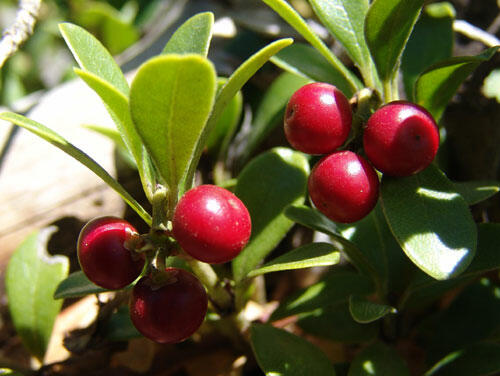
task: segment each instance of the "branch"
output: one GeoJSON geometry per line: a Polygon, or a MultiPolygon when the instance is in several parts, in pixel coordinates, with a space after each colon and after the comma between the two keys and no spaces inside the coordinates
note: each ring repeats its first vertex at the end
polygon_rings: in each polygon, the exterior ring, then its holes
{"type": "Polygon", "coordinates": [[[28,38],[32,33],[41,5],[41,0],[20,0],[18,9],[14,23],[11,27],[5,30],[0,41],[0,69],[4,65],[5,61],[16,52],[19,48],[28,38]]]}
{"type": "Polygon", "coordinates": [[[453,23],[453,30],[464,35],[465,36],[473,40],[479,41],[488,47],[492,47],[500,45],[500,41],[497,37],[463,20],[455,20],[453,23]]]}

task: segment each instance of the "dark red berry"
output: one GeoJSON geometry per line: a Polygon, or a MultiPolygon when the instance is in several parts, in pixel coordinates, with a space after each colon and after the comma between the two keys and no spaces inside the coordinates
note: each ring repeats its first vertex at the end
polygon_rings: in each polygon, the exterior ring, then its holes
{"type": "Polygon", "coordinates": [[[176,268],[166,268],[166,281],[160,286],[155,285],[151,277],[144,277],[134,286],[130,302],[130,316],[134,325],[145,337],[160,343],[175,343],[180,342],[188,338],[199,328],[203,321],[207,310],[207,295],[204,288],[197,278],[185,270],[176,268]]]}
{"type": "Polygon", "coordinates": [[[251,232],[251,220],[248,210],[238,197],[226,189],[213,185],[201,185],[190,190],[184,194],[177,204],[173,218],[173,233],[176,240],[187,253],[198,260],[209,263],[221,263],[229,261],[238,255],[248,242],[251,232]]]}
{"type": "Polygon", "coordinates": [[[136,279],[140,274],[144,265],[144,258],[126,248],[126,242],[131,238],[132,234],[137,233],[136,229],[129,223],[122,219],[114,217],[101,217],[88,222],[81,231],[78,239],[77,248],[78,259],[81,267],[86,276],[94,283],[99,286],[108,289],[120,289],[128,285],[136,279]]]}
{"type": "Polygon", "coordinates": [[[334,86],[326,83],[311,83],[302,87],[293,94],[289,101],[285,111],[284,126],[285,135],[290,144],[296,149],[309,154],[324,154],[331,153],[345,142],[350,132],[352,120],[352,113],[350,105],[343,93],[334,86]]]}
{"type": "Polygon", "coordinates": [[[368,214],[376,204],[378,196],[379,179],[373,167],[362,157],[350,151],[340,151],[326,156],[319,161],[312,170],[308,182],[308,188],[311,199],[318,210],[335,222],[348,223],[358,221],[368,214]]]}
{"type": "Polygon", "coordinates": [[[379,108],[368,120],[363,138],[364,149],[367,157],[379,171],[392,176],[408,176],[424,170],[433,161],[439,146],[439,133],[438,128],[432,116],[422,107],[406,101],[395,101],[379,108]]]}

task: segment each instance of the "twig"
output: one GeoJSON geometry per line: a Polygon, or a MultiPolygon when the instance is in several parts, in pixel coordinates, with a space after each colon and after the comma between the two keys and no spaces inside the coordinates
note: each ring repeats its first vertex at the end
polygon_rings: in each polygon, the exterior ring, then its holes
{"type": "Polygon", "coordinates": [[[41,5],[41,0],[20,0],[18,9],[14,23],[11,27],[5,30],[0,41],[0,69],[4,65],[5,61],[16,52],[19,48],[28,38],[32,33],[41,5]]]}
{"type": "Polygon", "coordinates": [[[462,34],[469,38],[480,42],[489,47],[492,47],[500,45],[500,41],[497,37],[463,20],[455,20],[453,23],[453,30],[462,34]]]}

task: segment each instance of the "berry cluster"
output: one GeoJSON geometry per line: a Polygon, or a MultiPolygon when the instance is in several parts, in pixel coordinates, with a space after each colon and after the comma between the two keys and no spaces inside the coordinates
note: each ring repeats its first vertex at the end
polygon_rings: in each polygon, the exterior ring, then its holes
{"type": "MultiPolygon", "coordinates": [[[[248,242],[251,231],[251,220],[247,208],[234,194],[222,188],[211,185],[203,185],[192,189],[185,193],[176,206],[172,220],[172,231],[165,235],[165,243],[172,236],[186,253],[198,260],[210,263],[223,263],[235,258],[248,242]]],[[[207,310],[208,300],[205,289],[198,279],[186,270],[171,267],[160,271],[149,265],[146,271],[133,288],[130,301],[130,315],[133,323],[143,335],[159,343],[177,343],[191,336],[203,322],[207,310]]],[[[77,247],[78,260],[85,275],[95,284],[107,289],[121,289],[131,284],[140,276],[149,257],[145,257],[146,252],[155,252],[153,241],[148,244],[151,234],[139,235],[134,227],[125,220],[114,217],[101,217],[93,220],[86,224],[80,234],[77,247]]],[[[155,233],[156,243],[159,237],[155,233]]]]}
{"type": "Polygon", "coordinates": [[[337,151],[346,141],[351,131],[352,115],[351,107],[346,97],[335,86],[325,83],[312,83],[304,86],[295,92],[290,99],[286,108],[284,120],[284,130],[288,141],[296,149],[309,154],[326,154],[312,169],[308,183],[308,188],[311,199],[317,209],[335,222],[348,223],[360,220],[372,210],[378,200],[379,180],[376,172],[372,165],[383,174],[400,177],[412,175],[423,170],[434,160],[439,144],[439,135],[437,126],[431,115],[422,107],[408,101],[393,101],[379,108],[370,116],[364,127],[363,134],[363,149],[370,163],[360,155],[348,150],[337,151]]]}

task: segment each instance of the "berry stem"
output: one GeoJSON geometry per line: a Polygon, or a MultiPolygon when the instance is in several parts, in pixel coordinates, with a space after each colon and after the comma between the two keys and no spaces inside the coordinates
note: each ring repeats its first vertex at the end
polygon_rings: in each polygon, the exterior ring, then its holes
{"type": "Polygon", "coordinates": [[[226,311],[232,306],[232,298],[230,294],[221,283],[217,275],[213,269],[209,264],[193,259],[189,259],[188,263],[194,273],[200,280],[205,287],[206,287],[211,300],[221,311],[226,311]]]}

